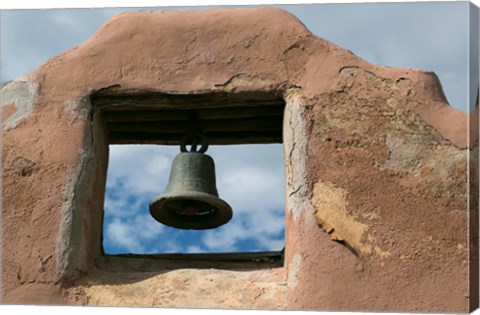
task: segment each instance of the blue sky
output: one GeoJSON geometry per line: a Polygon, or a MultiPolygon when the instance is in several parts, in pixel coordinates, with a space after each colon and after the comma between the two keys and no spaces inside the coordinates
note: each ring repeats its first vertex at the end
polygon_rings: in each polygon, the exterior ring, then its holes
{"type": "Polygon", "coordinates": [[[130,146],[120,145],[110,146],[110,158],[107,179],[107,188],[105,206],[104,249],[110,253],[150,253],[183,252],[189,253],[282,250],[284,241],[284,204],[285,188],[282,145],[278,144],[261,145],[210,146],[207,152],[215,160],[217,186],[220,197],[228,202],[233,209],[234,215],[231,221],[225,225],[216,229],[201,231],[178,230],[158,223],[148,214],[148,202],[166,189],[172,159],[180,152],[177,146],[158,146],[152,145],[130,146]]]}
{"type": "MultiPolygon", "coordinates": [[[[283,154],[281,145],[221,146],[212,146],[207,153],[213,157],[216,163],[217,185],[221,197],[232,205],[234,216],[231,222],[221,228],[207,231],[186,231],[171,229],[156,222],[148,215],[148,202],[165,188],[172,159],[179,151],[178,147],[138,146],[111,146],[105,205],[105,250],[110,253],[211,252],[279,250],[283,247],[285,187],[283,169],[283,154]]],[[[295,14],[313,33],[345,48],[371,63],[389,66],[432,70],[438,75],[450,104],[457,109],[467,111],[469,98],[467,89],[468,77],[468,2],[434,2],[430,3],[347,4],[286,5],[279,6],[295,14]]],[[[105,22],[114,15],[128,9],[105,9],[31,10],[1,11],[0,79],[1,83],[14,79],[35,68],[50,58],[85,41],[105,22]]]]}

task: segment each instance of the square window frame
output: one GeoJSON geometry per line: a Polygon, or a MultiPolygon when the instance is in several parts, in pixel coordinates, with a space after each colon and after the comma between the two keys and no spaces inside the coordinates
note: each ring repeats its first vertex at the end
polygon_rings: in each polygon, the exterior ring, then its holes
{"type": "MultiPolygon", "coordinates": [[[[260,144],[283,143],[284,114],[286,103],[281,92],[275,91],[249,91],[237,93],[213,92],[197,94],[174,95],[166,93],[146,91],[125,91],[117,92],[116,88],[106,88],[90,95],[90,101],[93,109],[92,120],[100,126],[103,137],[100,142],[107,146],[107,161],[108,159],[108,146],[112,144],[152,144],[179,145],[187,124],[193,113],[197,120],[210,122],[205,131],[209,136],[209,143],[214,144],[260,144]],[[235,126],[224,120],[233,118],[237,120],[235,126]],[[168,123],[179,119],[184,120],[185,124],[168,123]],[[159,126],[158,119],[163,121],[161,130],[155,129],[159,126]]],[[[129,254],[106,254],[103,248],[103,226],[104,214],[102,197],[102,213],[99,236],[100,250],[101,254],[95,257],[95,264],[99,269],[119,272],[132,271],[153,271],[192,268],[198,269],[253,270],[285,267],[285,256],[286,238],[284,249],[279,251],[219,253],[129,254]]],[[[105,192],[107,166],[104,170],[103,197],[105,192]]]]}

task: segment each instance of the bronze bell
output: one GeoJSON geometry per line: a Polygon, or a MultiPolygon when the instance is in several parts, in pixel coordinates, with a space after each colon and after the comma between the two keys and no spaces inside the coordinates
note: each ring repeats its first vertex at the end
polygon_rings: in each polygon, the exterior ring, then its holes
{"type": "Polygon", "coordinates": [[[224,200],[220,199],[216,188],[214,162],[210,156],[204,154],[208,146],[206,138],[204,135],[197,132],[194,136],[190,134],[182,140],[181,153],[176,156],[173,161],[169,180],[166,191],[158,196],[150,202],[150,214],[159,222],[172,227],[182,229],[192,229],[199,230],[215,228],[227,223],[232,217],[232,209],[224,200]],[[196,144],[192,144],[192,150],[188,153],[186,149],[186,144],[188,137],[193,138],[199,137],[203,141],[201,150],[196,152],[196,144]]]}

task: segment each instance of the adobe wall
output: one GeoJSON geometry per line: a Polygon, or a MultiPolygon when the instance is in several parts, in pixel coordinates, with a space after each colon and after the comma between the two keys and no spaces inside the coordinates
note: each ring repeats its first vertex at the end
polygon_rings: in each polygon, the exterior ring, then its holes
{"type": "Polygon", "coordinates": [[[4,86],[2,90],[3,143],[2,154],[2,303],[121,305],[230,308],[384,311],[465,312],[476,305],[477,298],[469,294],[469,249],[477,250],[468,240],[469,188],[472,209],[477,209],[477,162],[468,164],[469,155],[478,161],[478,110],[469,116],[449,107],[435,74],[417,70],[381,67],[370,64],[343,49],[312,34],[292,15],[276,8],[259,8],[172,12],[130,12],[113,17],[88,41],[50,60],[34,71],[4,86]],[[134,262],[123,263],[121,269],[101,257],[101,223],[108,150],[108,139],[101,112],[90,103],[90,95],[105,88],[112,93],[153,92],[169,95],[213,93],[236,93],[244,91],[272,91],[283,96],[286,102],[283,132],[287,188],[286,205],[286,246],[284,267],[242,270],[242,266],[208,269],[164,267],[151,269],[134,262]],[[473,128],[468,139],[467,119],[473,128]]]}

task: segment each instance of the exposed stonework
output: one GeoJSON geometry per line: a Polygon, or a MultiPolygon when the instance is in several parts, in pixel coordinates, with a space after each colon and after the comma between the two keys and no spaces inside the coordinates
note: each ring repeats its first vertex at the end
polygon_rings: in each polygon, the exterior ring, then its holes
{"type": "MultiPolygon", "coordinates": [[[[433,73],[417,70],[381,67],[369,64],[345,50],[311,34],[295,17],[279,9],[257,8],[170,12],[128,12],[112,18],[88,41],[50,60],[23,78],[5,85],[1,90],[3,126],[2,175],[2,298],[5,303],[76,304],[141,306],[371,311],[466,312],[477,304],[477,299],[469,296],[469,266],[473,266],[469,251],[477,252],[477,244],[468,242],[468,187],[469,164],[478,163],[478,132],[473,129],[468,135],[467,120],[478,124],[478,108],[470,115],[455,110],[447,104],[437,77],[433,73]],[[266,92],[283,97],[286,103],[283,132],[287,184],[285,265],[281,268],[270,266],[246,269],[239,265],[231,268],[220,264],[213,268],[195,268],[195,264],[163,267],[161,258],[156,270],[143,269],[142,263],[118,257],[116,266],[102,263],[101,229],[108,147],[107,127],[100,109],[89,100],[99,91],[107,91],[114,96],[158,93],[173,100],[179,95],[236,95],[242,92],[266,92]]],[[[156,108],[183,106],[178,99],[170,104],[155,104],[156,108]]],[[[478,172],[471,172],[470,189],[478,180],[478,172]]]]}

